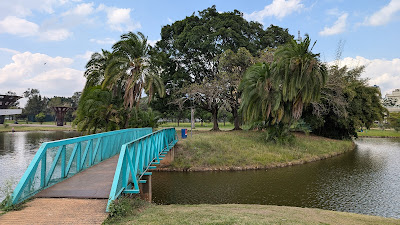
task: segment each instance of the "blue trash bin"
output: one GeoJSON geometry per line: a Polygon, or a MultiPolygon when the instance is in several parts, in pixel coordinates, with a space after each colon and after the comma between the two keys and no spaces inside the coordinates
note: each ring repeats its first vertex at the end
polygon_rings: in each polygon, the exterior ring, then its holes
{"type": "Polygon", "coordinates": [[[188,138],[187,137],[187,129],[181,129],[181,135],[182,139],[188,138]]]}

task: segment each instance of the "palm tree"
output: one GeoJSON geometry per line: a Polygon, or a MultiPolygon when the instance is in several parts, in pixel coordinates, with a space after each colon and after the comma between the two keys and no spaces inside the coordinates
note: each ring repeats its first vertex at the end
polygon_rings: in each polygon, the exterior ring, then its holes
{"type": "Polygon", "coordinates": [[[314,101],[319,100],[322,87],[326,84],[328,74],[326,66],[320,62],[319,58],[320,54],[311,53],[316,41],[310,49],[311,40],[307,34],[306,38],[302,41],[298,43],[294,40],[278,48],[275,54],[275,59],[277,63],[276,70],[272,79],[276,79],[280,81],[282,97],[283,101],[291,105],[291,111],[290,113],[293,119],[297,120],[301,117],[304,105],[314,101]]]}
{"type": "Polygon", "coordinates": [[[283,116],[282,112],[283,106],[281,99],[278,82],[273,82],[272,77],[272,69],[274,65],[271,65],[267,63],[257,63],[248,69],[241,83],[239,88],[242,92],[241,100],[242,102],[240,110],[242,112],[244,120],[249,122],[267,124],[270,122],[272,124],[279,123],[283,116]]]}
{"type": "Polygon", "coordinates": [[[161,97],[164,97],[165,89],[162,80],[158,75],[150,73],[148,69],[149,61],[149,46],[147,42],[147,39],[142,33],[138,32],[137,34],[130,32],[121,36],[121,40],[113,45],[113,56],[105,70],[105,77],[102,86],[111,89],[118,89],[124,96],[124,108],[131,110],[135,105],[138,109],[143,90],[145,91],[149,97],[149,102],[153,97],[156,90],[161,97]]]}
{"type": "Polygon", "coordinates": [[[87,79],[85,87],[85,89],[99,85],[103,82],[105,75],[105,70],[108,64],[108,62],[111,58],[111,52],[102,49],[101,53],[96,52],[92,54],[90,59],[86,65],[86,70],[84,74],[84,75],[87,79]]]}
{"type": "Polygon", "coordinates": [[[327,71],[326,66],[319,61],[319,54],[312,54],[310,47],[310,40],[307,35],[304,41],[298,43],[293,41],[277,49],[272,63],[259,63],[249,68],[242,81],[240,87],[242,91],[243,89],[241,110],[246,121],[251,122],[261,123],[265,126],[274,125],[283,121],[285,126],[279,126],[279,129],[283,132],[289,128],[293,120],[300,119],[304,105],[319,99],[321,89],[324,85],[327,79],[327,71]]]}
{"type": "Polygon", "coordinates": [[[78,125],[78,129],[81,131],[87,131],[90,133],[96,133],[98,129],[105,131],[113,130],[118,129],[123,126],[124,120],[123,114],[113,102],[112,95],[108,90],[104,90],[99,86],[86,88],[82,96],[78,107],[77,116],[74,123],[78,125]]]}

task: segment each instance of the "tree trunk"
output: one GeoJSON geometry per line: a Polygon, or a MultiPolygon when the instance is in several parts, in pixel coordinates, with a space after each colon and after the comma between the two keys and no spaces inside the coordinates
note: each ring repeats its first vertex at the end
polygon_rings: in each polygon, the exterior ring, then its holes
{"type": "Polygon", "coordinates": [[[232,108],[232,114],[234,118],[234,129],[232,130],[243,130],[240,127],[240,123],[239,118],[238,109],[236,108],[232,108]]]}
{"type": "Polygon", "coordinates": [[[212,109],[213,125],[212,131],[218,131],[220,130],[218,124],[218,108],[217,106],[213,106],[212,109]]]}

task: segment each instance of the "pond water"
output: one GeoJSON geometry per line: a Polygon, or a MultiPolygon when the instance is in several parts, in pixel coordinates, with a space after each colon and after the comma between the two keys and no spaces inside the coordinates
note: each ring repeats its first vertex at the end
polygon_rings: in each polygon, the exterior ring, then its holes
{"type": "Polygon", "coordinates": [[[229,172],[161,172],[153,173],[152,181],[153,189],[153,201],[159,204],[216,204],[235,203],[281,205],[303,207],[317,208],[389,217],[400,218],[400,139],[363,138],[356,141],[358,149],[333,158],[297,166],[267,170],[229,172]]]}
{"type": "MultiPolygon", "coordinates": [[[[400,139],[361,138],[356,141],[357,145],[356,150],[331,159],[290,167],[266,170],[226,172],[153,172],[152,182],[153,188],[153,201],[160,204],[196,204],[207,203],[212,204],[235,203],[280,205],[319,208],[340,211],[351,212],[388,217],[400,218],[400,139]]],[[[53,132],[30,132],[0,133],[0,187],[4,187],[6,182],[10,180],[19,181],[41,143],[49,141],[78,136],[78,132],[51,131],[53,132]]],[[[0,201],[4,198],[0,191],[0,201]]]]}
{"type": "MultiPolygon", "coordinates": [[[[6,183],[12,183],[13,189],[17,184],[33,158],[41,144],[44,142],[57,140],[79,136],[80,132],[68,131],[42,131],[40,132],[6,132],[0,133],[0,189],[6,188],[6,183]]],[[[4,193],[0,191],[0,202],[5,198],[4,193]]]]}

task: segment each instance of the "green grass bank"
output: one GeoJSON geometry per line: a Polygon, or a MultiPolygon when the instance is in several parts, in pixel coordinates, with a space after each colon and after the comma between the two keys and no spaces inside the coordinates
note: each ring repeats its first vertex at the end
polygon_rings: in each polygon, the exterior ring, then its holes
{"type": "Polygon", "coordinates": [[[263,169],[301,164],[331,157],[354,149],[354,143],[351,141],[342,141],[309,135],[299,134],[295,134],[295,141],[291,144],[283,145],[270,143],[266,143],[263,139],[263,133],[255,131],[230,131],[226,132],[195,132],[192,137],[179,141],[176,147],[175,154],[175,160],[168,166],[163,167],[158,170],[183,171],[229,170],[263,169]]]}
{"type": "Polygon", "coordinates": [[[360,224],[399,224],[400,220],[395,219],[349,213],[332,211],[317,209],[304,208],[280,206],[258,205],[246,205],[229,204],[225,205],[149,205],[145,208],[137,209],[136,213],[132,213],[115,219],[107,219],[103,224],[225,224],[317,224],[350,224],[355,225],[360,224]]]}
{"type": "Polygon", "coordinates": [[[398,132],[394,130],[387,130],[375,129],[372,129],[368,130],[364,130],[364,132],[359,132],[357,133],[359,137],[377,137],[386,138],[384,137],[393,138],[400,138],[400,132],[398,132]]]}

